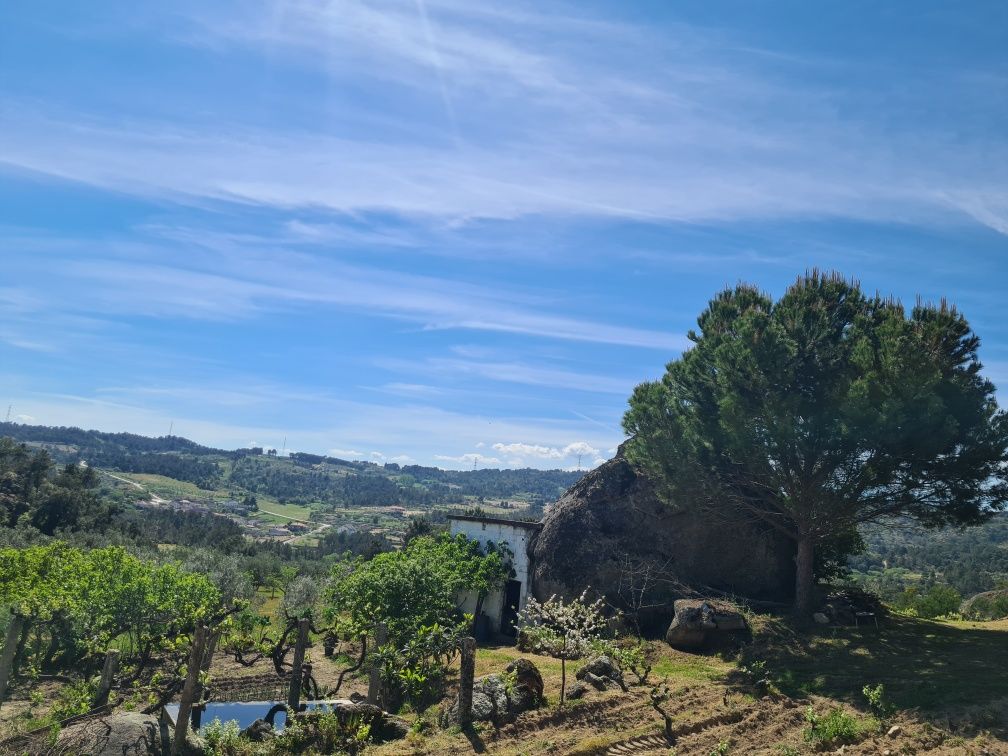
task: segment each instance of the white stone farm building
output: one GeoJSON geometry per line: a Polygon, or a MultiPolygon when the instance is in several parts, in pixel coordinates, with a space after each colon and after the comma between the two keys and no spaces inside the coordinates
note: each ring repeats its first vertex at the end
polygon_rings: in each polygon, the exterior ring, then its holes
{"type": "MultiPolygon", "coordinates": [[[[512,557],[513,577],[506,582],[504,589],[484,598],[482,613],[487,620],[477,619],[477,627],[483,622],[482,634],[493,635],[499,633],[514,637],[517,614],[524,606],[530,591],[530,581],[531,569],[529,544],[543,524],[474,516],[452,515],[448,518],[451,535],[463,534],[468,538],[479,543],[486,550],[488,543],[493,549],[503,544],[510,550],[512,557]]],[[[474,613],[478,597],[471,594],[464,597],[462,608],[466,613],[474,613]]]]}

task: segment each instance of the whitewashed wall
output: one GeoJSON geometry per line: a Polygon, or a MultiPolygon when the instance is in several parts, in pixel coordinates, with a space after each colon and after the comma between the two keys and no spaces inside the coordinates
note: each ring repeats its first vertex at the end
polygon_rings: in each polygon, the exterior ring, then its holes
{"type": "MultiPolygon", "coordinates": [[[[498,544],[505,543],[513,554],[514,579],[521,583],[521,589],[518,608],[523,610],[529,591],[529,569],[528,542],[535,531],[529,528],[493,522],[483,522],[451,519],[450,524],[451,535],[463,534],[471,540],[477,541],[485,548],[488,543],[498,544]]],[[[500,625],[503,600],[503,592],[497,592],[486,597],[482,610],[492,620],[495,632],[499,630],[500,625]]],[[[475,593],[461,597],[463,611],[470,613],[474,612],[476,603],[475,593]]]]}

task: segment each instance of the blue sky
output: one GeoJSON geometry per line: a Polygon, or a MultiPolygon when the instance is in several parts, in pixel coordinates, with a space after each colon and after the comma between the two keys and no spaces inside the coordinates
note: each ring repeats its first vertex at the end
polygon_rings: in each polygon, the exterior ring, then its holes
{"type": "Polygon", "coordinates": [[[777,294],[809,266],[837,269],[905,302],[946,296],[961,307],[981,337],[987,375],[1008,386],[1008,330],[1004,302],[1008,266],[1008,6],[1001,2],[797,2],[483,3],[472,0],[281,2],[40,2],[6,8],[0,38],[0,398],[20,420],[162,435],[169,430],[215,446],[266,445],[363,458],[441,465],[571,467],[608,457],[623,438],[618,423],[633,385],[659,376],[712,294],[743,279],[777,294]]]}

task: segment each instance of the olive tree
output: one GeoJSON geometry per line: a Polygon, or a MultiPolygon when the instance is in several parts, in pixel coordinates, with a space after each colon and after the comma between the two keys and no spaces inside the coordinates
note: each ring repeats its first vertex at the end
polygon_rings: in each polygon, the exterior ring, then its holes
{"type": "Polygon", "coordinates": [[[981,374],[978,338],[956,307],[919,303],[908,313],[898,301],[864,294],[858,285],[835,274],[812,273],[798,279],[778,301],[748,284],[718,293],[698,319],[698,330],[688,333],[693,345],[670,364],[661,380],[640,384],[632,394],[622,425],[631,437],[626,454],[655,480],[665,498],[676,507],[705,507],[731,517],[754,517],[791,538],[796,552],[795,610],[805,615],[810,610],[814,586],[813,567],[816,550],[861,523],[907,514],[930,526],[979,523],[1008,502],[1008,418],[996,403],[994,385],[981,374]]]}

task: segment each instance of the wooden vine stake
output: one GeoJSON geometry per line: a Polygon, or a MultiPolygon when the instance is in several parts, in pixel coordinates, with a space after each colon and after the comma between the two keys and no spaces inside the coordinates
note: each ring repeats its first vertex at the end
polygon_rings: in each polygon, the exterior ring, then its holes
{"type": "MultiPolygon", "coordinates": [[[[370,672],[368,694],[367,698],[368,702],[374,705],[381,706],[381,689],[382,685],[381,676],[381,669],[378,662],[374,662],[371,667],[370,672]]],[[[387,642],[387,631],[384,623],[378,623],[375,628],[375,651],[380,650],[387,642]]]]}
{"type": "Polygon", "coordinates": [[[464,728],[470,725],[472,721],[472,704],[476,655],[476,640],[472,637],[464,637],[461,644],[458,715],[458,724],[464,728]]]}
{"type": "Polygon", "coordinates": [[[117,649],[110,649],[107,652],[98,688],[93,701],[92,708],[98,708],[107,704],[115,675],[118,669],[120,651],[117,649]]]}

